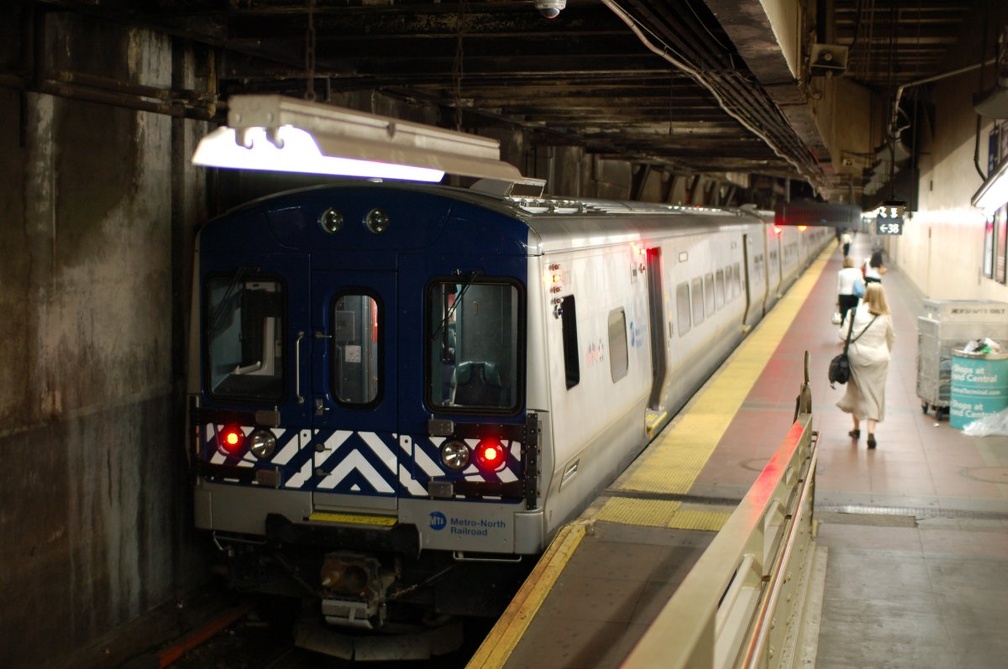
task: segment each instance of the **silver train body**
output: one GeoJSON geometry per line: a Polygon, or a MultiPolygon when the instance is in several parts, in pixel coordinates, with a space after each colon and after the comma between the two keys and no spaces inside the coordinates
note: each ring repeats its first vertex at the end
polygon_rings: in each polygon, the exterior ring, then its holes
{"type": "Polygon", "coordinates": [[[559,528],[576,517],[638,454],[734,349],[815,256],[835,238],[833,228],[777,228],[757,212],[493,195],[476,189],[357,183],[287,193],[256,201],[207,223],[197,235],[189,409],[196,526],[213,533],[235,588],[300,595],[332,626],[373,631],[411,617],[495,614],[559,528]]]}

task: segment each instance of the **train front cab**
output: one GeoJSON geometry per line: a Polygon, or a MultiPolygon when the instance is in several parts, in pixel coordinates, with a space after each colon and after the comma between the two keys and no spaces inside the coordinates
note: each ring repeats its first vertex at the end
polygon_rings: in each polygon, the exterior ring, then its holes
{"type": "MultiPolygon", "coordinates": [[[[484,559],[517,563],[521,554],[541,550],[543,529],[536,498],[537,417],[524,410],[526,276],[525,227],[497,220],[498,235],[522,234],[520,242],[466,238],[477,233],[450,231],[453,248],[485,242],[516,253],[431,255],[417,242],[432,229],[405,225],[418,205],[407,198],[384,204],[390,233],[326,231],[319,222],[331,202],[310,197],[274,211],[244,211],[201,230],[196,315],[202,325],[193,364],[202,387],[193,390],[190,409],[197,480],[194,493],[196,527],[211,530],[229,561],[231,585],[241,589],[303,594],[306,583],[318,599],[327,623],[369,629],[384,624],[393,606],[415,604],[446,613],[485,613],[494,607],[481,599],[494,588],[472,587],[470,565],[484,559]],[[303,233],[298,249],[279,250],[257,240],[292,239],[291,228],[303,233]],[[437,583],[447,595],[438,597],[428,585],[435,575],[451,571],[437,583]]],[[[339,205],[347,219],[366,219],[373,204],[355,194],[339,205]]],[[[442,208],[431,217],[447,227],[449,205],[433,198],[424,205],[442,208]]]]}

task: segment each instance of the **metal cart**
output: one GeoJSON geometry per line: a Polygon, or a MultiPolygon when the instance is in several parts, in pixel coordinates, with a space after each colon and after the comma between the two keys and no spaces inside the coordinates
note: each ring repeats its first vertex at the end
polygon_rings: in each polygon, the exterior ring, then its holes
{"type": "Polygon", "coordinates": [[[930,408],[934,409],[936,418],[948,417],[951,388],[951,371],[952,351],[963,347],[969,341],[988,337],[1008,347],[1008,303],[992,301],[970,300],[924,300],[924,307],[927,315],[918,318],[917,394],[921,400],[924,413],[930,408]]]}

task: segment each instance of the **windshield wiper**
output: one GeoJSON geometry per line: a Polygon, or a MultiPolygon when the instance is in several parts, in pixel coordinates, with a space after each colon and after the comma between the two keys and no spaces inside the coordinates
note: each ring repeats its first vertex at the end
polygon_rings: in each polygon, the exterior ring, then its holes
{"type": "Polygon", "coordinates": [[[453,303],[446,313],[439,326],[432,334],[430,338],[432,342],[446,327],[447,324],[455,312],[465,293],[474,282],[477,277],[482,274],[482,270],[475,270],[471,272],[459,291],[453,303]]]}
{"type": "Polygon", "coordinates": [[[209,319],[209,326],[211,334],[220,332],[220,322],[229,307],[237,296],[237,290],[249,268],[245,266],[240,266],[236,271],[222,298],[215,308],[209,319]]]}

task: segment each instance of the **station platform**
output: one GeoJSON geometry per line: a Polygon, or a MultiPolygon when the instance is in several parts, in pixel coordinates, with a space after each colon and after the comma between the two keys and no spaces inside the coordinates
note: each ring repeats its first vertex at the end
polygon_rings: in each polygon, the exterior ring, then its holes
{"type": "MultiPolygon", "coordinates": [[[[467,666],[471,668],[601,669],[620,666],[764,468],[793,423],[808,351],[814,432],[818,433],[814,512],[816,535],[804,616],[804,631],[792,666],[830,668],[984,669],[1006,665],[1008,642],[1003,620],[1008,619],[1008,436],[971,437],[925,410],[917,393],[917,318],[925,313],[924,299],[895,267],[883,277],[897,335],[887,378],[885,420],[877,426],[875,450],[849,437],[851,418],[834,406],[844,388],[829,388],[827,363],[843,347],[831,318],[842,251],[833,245],[817,259],[731,357],[635,463],[552,545],[513,603],[467,666]]],[[[859,233],[850,252],[858,260],[869,256],[872,239],[859,233]]]]}

